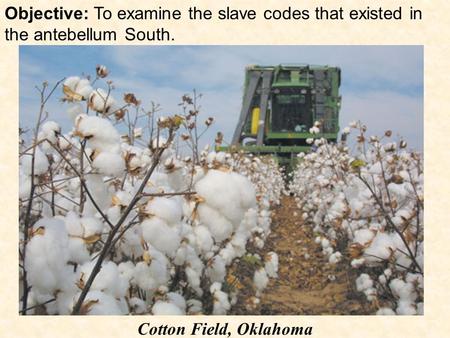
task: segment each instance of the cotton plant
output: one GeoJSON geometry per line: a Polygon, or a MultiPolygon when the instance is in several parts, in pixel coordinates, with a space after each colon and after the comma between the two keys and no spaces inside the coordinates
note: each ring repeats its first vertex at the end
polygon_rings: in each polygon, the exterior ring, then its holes
{"type": "Polygon", "coordinates": [[[353,122],[344,129],[345,139],[349,133],[356,133],[357,149],[350,150],[345,140],[335,145],[319,138],[309,140],[317,148],[312,152],[299,154],[299,163],[293,174],[290,189],[295,196],[298,206],[303,210],[302,219],[311,226],[316,234],[316,241],[330,264],[337,264],[341,261],[348,261],[353,269],[361,271],[355,283],[356,290],[364,294],[378,309],[378,314],[423,314],[423,161],[421,155],[407,149],[407,143],[403,140],[397,143],[391,140],[392,132],[388,130],[382,137],[367,136],[367,127],[359,122],[353,122]],[[413,276],[417,277],[413,283],[413,276]]]}
{"type": "MultiPolygon", "coordinates": [[[[208,149],[199,152],[197,124],[201,123],[196,98],[183,97],[183,114],[156,117],[159,107],[153,104],[150,110],[143,109],[139,100],[131,93],[126,93],[121,101],[116,98],[113,81],[105,80],[109,72],[105,66],[97,66],[95,78],[73,76],[61,81],[52,89],[44,82],[41,92],[42,108],[30,142],[21,142],[20,149],[19,189],[21,274],[21,314],[153,314],[157,315],[180,314],[226,314],[236,302],[239,291],[230,283],[231,265],[248,254],[249,242],[262,249],[270,231],[271,219],[270,206],[279,203],[283,185],[283,174],[273,160],[238,154],[217,153],[208,149]],[[62,89],[67,114],[73,124],[72,130],[64,130],[44,114],[45,104],[58,87],[62,89]],[[191,146],[192,156],[182,158],[178,151],[179,142],[186,130],[189,137],[183,137],[191,146]],[[136,123],[143,120],[148,121],[141,126],[136,123]]],[[[277,277],[278,258],[272,251],[263,268],[266,280],[277,277]]],[[[261,294],[263,283],[257,277],[254,288],[261,294]]],[[[204,123],[206,130],[214,121],[209,117],[204,123]]]]}

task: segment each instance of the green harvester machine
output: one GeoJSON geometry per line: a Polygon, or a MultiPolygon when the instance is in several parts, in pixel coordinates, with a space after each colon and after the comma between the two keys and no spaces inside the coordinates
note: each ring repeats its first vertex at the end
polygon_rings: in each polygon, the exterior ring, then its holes
{"type": "Polygon", "coordinates": [[[280,65],[276,66],[248,66],[246,70],[243,99],[240,115],[230,147],[218,147],[217,150],[236,151],[242,151],[261,155],[268,154],[275,155],[281,165],[293,166],[297,153],[310,151],[311,145],[307,144],[306,139],[313,137],[323,137],[332,142],[336,141],[339,128],[338,119],[341,101],[339,93],[341,70],[337,67],[310,65],[280,65]],[[319,121],[321,133],[314,135],[310,134],[309,129],[314,125],[315,121],[319,121]]]}

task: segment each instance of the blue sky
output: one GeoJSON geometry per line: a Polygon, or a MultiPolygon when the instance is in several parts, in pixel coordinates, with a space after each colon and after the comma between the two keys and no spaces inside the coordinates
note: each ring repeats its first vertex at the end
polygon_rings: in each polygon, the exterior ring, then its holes
{"type": "MultiPolygon", "coordinates": [[[[226,141],[230,140],[240,111],[245,66],[251,64],[305,63],[338,66],[342,68],[342,82],[341,86],[342,104],[340,119],[341,128],[353,120],[360,120],[367,124],[369,135],[381,135],[388,129],[393,130],[394,135],[404,137],[412,149],[423,150],[423,48],[419,46],[20,46],[20,126],[29,127],[34,125],[38,108],[38,96],[35,86],[46,79],[51,84],[64,77],[75,75],[94,74],[96,64],[105,64],[111,71],[109,78],[114,81],[116,88],[114,95],[119,100],[125,92],[133,92],[147,106],[153,101],[161,104],[164,114],[181,112],[178,104],[182,95],[195,89],[203,95],[201,103],[203,117],[213,116],[216,122],[209,133],[205,134],[203,143],[212,142],[217,131],[224,132],[226,141]]],[[[58,92],[48,104],[49,118],[60,123],[67,132],[71,126],[63,104],[58,100],[62,95],[58,92]]]]}

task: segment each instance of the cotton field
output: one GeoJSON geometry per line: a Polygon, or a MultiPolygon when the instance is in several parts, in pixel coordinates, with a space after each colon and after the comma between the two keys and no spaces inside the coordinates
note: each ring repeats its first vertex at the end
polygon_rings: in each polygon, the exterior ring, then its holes
{"type": "Polygon", "coordinates": [[[351,152],[345,142],[338,145],[330,144],[319,138],[312,141],[318,149],[308,154],[298,154],[301,159],[297,168],[293,174],[290,189],[295,195],[296,202],[303,212],[303,218],[316,234],[315,242],[322,248],[322,253],[332,265],[345,258],[349,268],[357,271],[356,289],[375,305],[378,314],[397,314],[404,315],[423,314],[423,292],[424,288],[423,271],[423,207],[424,203],[423,180],[423,159],[421,155],[407,150],[407,143],[402,140],[398,144],[390,140],[392,132],[388,130],[382,137],[366,136],[367,127],[360,123],[354,122],[344,130],[344,134],[356,134],[358,148],[351,152]]]}
{"type": "MultiPolygon", "coordinates": [[[[254,310],[262,306],[266,292],[277,289],[277,280],[285,277],[280,271],[290,250],[278,252],[273,240],[275,227],[280,230],[284,225],[274,222],[274,213],[283,211],[283,199],[294,199],[296,210],[291,216],[303,228],[314,234],[311,249],[288,264],[311,260],[315,252],[323,258],[314,264],[344,267],[356,275],[351,284],[377,314],[423,314],[423,157],[409,150],[405,141],[397,143],[390,140],[391,131],[380,137],[367,137],[365,126],[357,121],[344,129],[344,134],[358,139],[357,149],[349,149],[345,141],[333,145],[320,138],[320,122],[314,126],[313,152],[299,154],[296,168],[287,175],[274,158],[234,152],[215,152],[211,146],[200,148],[199,141],[205,130],[214,126],[214,119],[203,116],[198,107],[198,93],[183,96],[179,114],[160,116],[156,105],[146,110],[132,92],[121,96],[115,91],[105,66],[98,66],[94,77],[69,76],[52,87],[45,83],[40,87],[41,105],[33,130],[21,134],[19,153],[20,314],[99,315],[151,314],[157,315],[233,314],[238,303],[254,310]],[[46,101],[55,97],[63,100],[63,112],[73,124],[68,128],[60,127],[45,110],[46,101]]],[[[326,283],[333,283],[333,275],[328,275],[326,283]]],[[[219,132],[215,143],[223,142],[219,132]]]]}
{"type": "MultiPolygon", "coordinates": [[[[198,151],[198,139],[190,139],[197,127],[197,114],[189,96],[183,98],[187,114],[158,118],[146,132],[147,140],[136,125],[125,122],[134,107],[137,115],[139,103],[133,94],[126,94],[122,103],[115,99],[111,89],[94,89],[94,83],[85,78],[68,77],[56,90],[62,86],[66,112],[73,122],[72,129],[64,130],[55,122],[40,115],[31,143],[22,142],[20,148],[20,254],[21,259],[20,292],[22,314],[49,314],[226,314],[239,295],[232,283],[228,268],[233,261],[253,253],[247,251],[247,244],[251,242],[262,248],[271,226],[271,205],[279,202],[283,179],[275,161],[236,154],[216,153],[207,149],[198,151]],[[182,157],[174,147],[180,136],[192,146],[193,156],[182,157]],[[120,124],[124,124],[128,133],[120,133],[120,124]]],[[[264,287],[259,280],[275,276],[277,266],[269,265],[266,269],[255,271],[255,287],[258,294],[264,287]]],[[[104,67],[98,67],[96,81],[108,73],[104,67]]],[[[45,85],[41,88],[43,100],[53,92],[45,85]]],[[[206,119],[206,129],[213,119],[206,119]]],[[[150,113],[146,119],[155,118],[150,113]]]]}

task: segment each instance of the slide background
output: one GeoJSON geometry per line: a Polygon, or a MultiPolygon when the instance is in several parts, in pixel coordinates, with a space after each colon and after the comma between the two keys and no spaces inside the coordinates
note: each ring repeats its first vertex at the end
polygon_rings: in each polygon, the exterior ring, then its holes
{"type": "MultiPolygon", "coordinates": [[[[172,318],[143,316],[139,317],[22,317],[18,315],[18,257],[17,246],[18,238],[17,223],[18,217],[17,202],[18,180],[18,49],[17,43],[4,42],[3,32],[6,26],[21,27],[19,23],[6,21],[3,16],[4,8],[13,2],[1,1],[2,19],[0,25],[2,37],[0,60],[0,99],[1,103],[0,124],[0,215],[0,259],[1,263],[0,292],[0,336],[5,337],[138,337],[137,329],[140,322],[149,321],[154,325],[167,324],[187,325],[188,331],[193,321],[211,322],[228,321],[233,331],[242,322],[277,322],[281,325],[313,326],[313,336],[319,337],[450,337],[449,309],[450,262],[450,228],[448,221],[450,182],[448,174],[450,168],[449,143],[450,118],[449,114],[450,64],[449,28],[450,24],[450,2],[441,1],[382,1],[383,8],[393,8],[403,5],[405,10],[411,5],[423,10],[423,21],[379,22],[318,22],[314,20],[303,22],[272,23],[262,20],[251,22],[182,22],[178,21],[161,24],[171,31],[176,39],[175,44],[278,44],[283,45],[312,44],[316,45],[401,44],[424,45],[425,91],[424,135],[425,173],[425,315],[412,317],[339,316],[221,317],[182,317],[172,318]]],[[[311,8],[322,5],[329,7],[362,8],[366,5],[381,6],[381,1],[269,1],[247,0],[216,1],[196,0],[195,5],[213,10],[227,6],[256,9],[271,8],[284,8],[290,5],[297,8],[311,8]]],[[[143,2],[134,0],[124,1],[96,1],[95,5],[103,4],[109,8],[138,8],[163,6],[167,8],[187,8],[190,4],[181,0],[143,2]]],[[[63,3],[54,1],[14,1],[15,5],[52,8],[63,3]]],[[[95,24],[92,11],[90,23],[98,29],[108,29],[117,25],[127,27],[127,22],[103,21],[95,24]]],[[[95,4],[88,1],[73,0],[64,4],[68,8],[89,8],[95,4]]],[[[58,27],[57,23],[43,21],[33,25],[33,29],[58,27]]],[[[69,26],[74,29],[82,29],[87,25],[84,20],[69,26]]],[[[149,29],[147,22],[134,22],[134,28],[149,29]]],[[[22,23],[22,29],[29,29],[30,25],[22,23]]]]}

